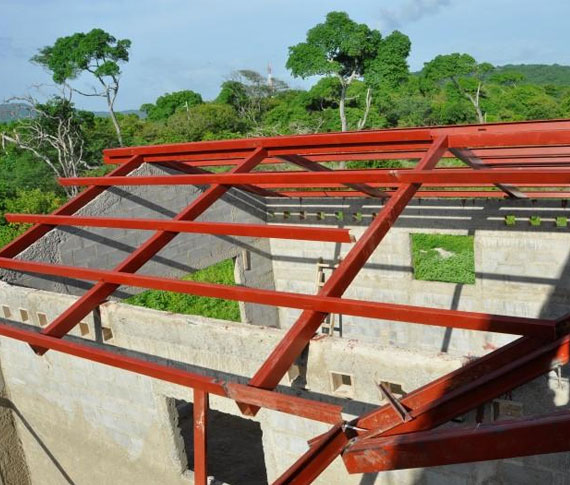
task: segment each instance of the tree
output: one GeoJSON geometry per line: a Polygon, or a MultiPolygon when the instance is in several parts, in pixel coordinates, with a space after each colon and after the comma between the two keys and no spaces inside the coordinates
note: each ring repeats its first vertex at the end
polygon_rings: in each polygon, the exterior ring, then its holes
{"type": "Polygon", "coordinates": [[[168,119],[166,125],[166,134],[168,142],[174,142],[197,141],[207,139],[235,138],[239,132],[243,130],[243,122],[235,111],[231,106],[214,103],[204,103],[193,107],[189,110],[188,114],[183,112],[177,112],[168,119]]]}
{"type": "Polygon", "coordinates": [[[116,133],[119,144],[123,145],[121,130],[114,111],[114,106],[119,89],[121,70],[119,64],[129,60],[129,50],[132,42],[127,39],[118,40],[114,37],[101,29],[94,29],[87,33],[76,33],[70,36],[58,38],[53,46],[47,46],[41,49],[31,60],[49,70],[54,81],[59,84],[66,84],[71,80],[75,79],[84,72],[90,72],[100,84],[100,89],[93,88],[93,93],[86,93],[74,88],[73,91],[85,96],[97,96],[105,98],[116,133]]]}
{"type": "Polygon", "coordinates": [[[272,99],[276,96],[285,92],[289,89],[288,85],[283,81],[276,78],[266,78],[256,71],[244,69],[233,72],[230,80],[226,81],[222,84],[220,93],[216,99],[216,103],[231,105],[249,125],[258,130],[262,115],[273,106],[272,99]]]}
{"type": "MultiPolygon", "coordinates": [[[[15,101],[26,104],[32,115],[25,119],[21,120],[5,132],[0,132],[0,137],[4,151],[10,144],[31,153],[38,159],[45,163],[57,177],[77,177],[82,170],[94,168],[84,159],[84,147],[85,141],[82,126],[94,114],[76,111],[68,97],[54,97],[43,104],[39,103],[31,97],[25,98],[16,98],[15,101]]],[[[78,187],[65,187],[66,194],[71,197],[78,193],[78,187]]]]}
{"type": "Polygon", "coordinates": [[[154,121],[158,121],[165,120],[177,111],[185,109],[188,114],[190,108],[203,102],[202,96],[200,94],[190,90],[184,90],[171,93],[168,93],[157,98],[154,104],[149,103],[141,105],[141,110],[147,114],[149,120],[154,121]]]}
{"type": "Polygon", "coordinates": [[[340,84],[338,96],[338,105],[342,131],[348,131],[346,111],[347,91],[350,85],[357,79],[364,78],[367,85],[365,105],[363,115],[357,123],[357,128],[361,129],[365,126],[372,102],[372,90],[384,83],[400,77],[404,72],[407,77],[407,65],[406,61],[410,47],[409,39],[403,34],[395,32],[383,40],[380,31],[370,29],[367,25],[355,23],[345,12],[330,12],[327,16],[325,22],[317,25],[307,32],[306,41],[289,48],[289,57],[286,65],[294,76],[304,78],[317,75],[322,76],[335,76],[340,84]]]}
{"type": "Polygon", "coordinates": [[[484,94],[483,91],[484,83],[487,77],[493,70],[493,66],[488,63],[479,63],[471,56],[467,54],[454,53],[447,55],[438,55],[431,61],[424,65],[423,73],[430,80],[437,81],[451,82],[458,92],[467,99],[474,107],[479,123],[485,123],[485,116],[481,107],[481,98],[484,94]]]}

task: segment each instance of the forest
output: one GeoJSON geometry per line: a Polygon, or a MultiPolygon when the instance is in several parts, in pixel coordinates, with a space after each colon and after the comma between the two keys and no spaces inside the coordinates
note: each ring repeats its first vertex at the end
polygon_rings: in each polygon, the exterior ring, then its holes
{"type": "Polygon", "coordinates": [[[56,39],[53,45],[39,48],[31,62],[49,71],[59,89],[57,95],[41,100],[34,99],[30,93],[25,93],[3,105],[4,111],[12,106],[17,119],[0,124],[0,247],[26,228],[21,225],[8,225],[2,215],[7,212],[43,213],[52,211],[74,193],[58,186],[56,177],[104,173],[109,169],[101,164],[102,149],[108,147],[221,139],[383,128],[563,118],[570,117],[570,86],[567,66],[493,66],[466,53],[441,54],[427,61],[420,72],[411,72],[408,65],[411,43],[406,34],[396,31],[386,35],[352,20],[345,12],[330,12],[323,21],[309,30],[304,41],[290,47],[286,67],[294,77],[315,80],[308,90],[293,89],[283,81],[247,68],[228,74],[229,78],[221,84],[216,99],[206,100],[191,88],[163,95],[139,107],[144,116],[116,112],[113,105],[120,94],[120,80],[127,75],[131,40],[116,38],[101,29],[56,39]],[[107,108],[108,117],[76,109],[74,102],[83,95],[100,96],[102,109],[107,108]],[[83,73],[91,77],[95,86],[92,93],[81,92],[74,84],[83,73]]]}

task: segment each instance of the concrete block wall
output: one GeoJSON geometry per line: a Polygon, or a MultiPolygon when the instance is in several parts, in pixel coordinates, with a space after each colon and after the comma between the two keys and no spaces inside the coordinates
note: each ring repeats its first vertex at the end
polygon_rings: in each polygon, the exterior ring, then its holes
{"type": "MultiPolygon", "coordinates": [[[[250,269],[240,271],[242,284],[273,288],[272,266],[267,239],[209,235],[188,233],[179,235],[137,272],[143,274],[173,277],[180,277],[228,258],[237,258],[245,251],[252,254],[250,269]]],[[[22,253],[20,257],[27,260],[99,269],[112,269],[153,235],[154,231],[146,231],[98,228],[60,227],[50,232],[22,253]]],[[[195,199],[205,189],[192,186],[127,186],[110,188],[76,213],[80,215],[108,217],[171,219],[195,199]]],[[[265,223],[265,207],[263,201],[255,196],[236,190],[231,190],[196,220],[201,221],[254,223],[259,224],[265,223]]],[[[13,284],[77,295],[83,294],[93,284],[71,278],[61,278],[11,272],[0,270],[0,279],[13,284]]],[[[241,312],[247,321],[261,321],[265,325],[277,325],[277,314],[275,308],[244,304],[241,312]]],[[[163,175],[174,171],[157,165],[145,164],[132,175],[163,175]]],[[[114,295],[124,297],[142,290],[122,286],[114,295]]]]}
{"type": "MultiPolygon", "coordinates": [[[[26,425],[17,420],[17,427],[29,469],[32,484],[187,484],[193,481],[172,415],[172,398],[192,402],[191,390],[50,351],[43,357],[36,356],[26,344],[2,338],[0,342],[0,356],[7,388],[26,425]]],[[[254,372],[282,336],[283,330],[190,316],[176,315],[111,302],[101,306],[101,326],[112,330],[112,339],[106,342],[158,361],[165,359],[185,368],[218,377],[244,380],[254,372]]],[[[408,392],[462,365],[462,359],[427,351],[411,351],[346,339],[319,339],[311,342],[308,359],[308,391],[291,390],[287,377],[281,381],[281,392],[293,392],[331,402],[339,402],[331,386],[330,371],[353,375],[353,399],[346,402],[344,409],[347,418],[367,411],[382,402],[375,384],[381,379],[401,383],[408,392]]],[[[326,485],[466,483],[566,483],[570,478],[568,453],[476,464],[409,470],[368,475],[348,475],[338,458],[316,483],[326,485]]],[[[261,424],[265,463],[270,484],[307,449],[307,440],[327,430],[327,425],[263,409],[255,419],[261,424]]],[[[512,398],[524,403],[524,414],[530,414],[568,407],[569,387],[566,368],[560,376],[554,373],[540,378],[514,392],[512,398]]],[[[43,310],[51,316],[60,312],[75,299],[71,296],[0,284],[0,304],[14,309],[43,310]]],[[[240,415],[237,406],[229,400],[212,396],[211,408],[225,413],[240,415]]],[[[96,343],[102,336],[97,322],[88,321],[89,333],[81,337],[96,343]]],[[[75,328],[73,335],[78,339],[82,334],[75,328]]],[[[468,415],[465,422],[473,422],[473,416],[468,415]]]]}
{"type": "MultiPolygon", "coordinates": [[[[510,201],[418,200],[411,203],[379,246],[346,292],[347,297],[366,300],[528,317],[556,318],[570,311],[570,228],[557,228],[554,221],[557,216],[570,216],[564,201],[510,201]],[[476,281],[475,285],[420,281],[414,279],[411,250],[410,234],[415,232],[466,235],[474,235],[476,281]],[[542,219],[539,227],[530,226],[528,218],[536,214],[542,219]],[[505,215],[517,216],[516,226],[505,226],[505,215]]],[[[510,341],[514,337],[486,333],[343,316],[342,333],[344,337],[408,348],[445,351],[455,355],[481,355],[510,341]]],[[[347,227],[357,238],[365,231],[373,216],[382,209],[381,203],[360,199],[313,199],[281,201],[274,199],[266,199],[270,223],[347,227]],[[340,211],[345,215],[341,222],[335,214],[340,211]]],[[[275,240],[271,244],[276,289],[311,294],[315,293],[316,262],[320,258],[331,263],[346,255],[353,244],[328,244],[275,240]]],[[[279,312],[281,328],[286,328],[294,323],[301,311],[280,307],[279,312]]]]}

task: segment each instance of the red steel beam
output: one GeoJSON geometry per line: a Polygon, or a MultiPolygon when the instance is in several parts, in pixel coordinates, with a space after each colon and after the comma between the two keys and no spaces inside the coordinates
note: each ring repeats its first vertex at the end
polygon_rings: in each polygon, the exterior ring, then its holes
{"type": "MultiPolygon", "coordinates": [[[[318,466],[321,472],[327,467],[326,462],[341,452],[349,473],[359,473],[360,469],[352,468],[350,456],[351,447],[362,440],[432,429],[466,412],[547,372],[551,369],[568,362],[570,357],[570,337],[566,336],[550,343],[537,339],[523,337],[492,352],[404,396],[400,401],[409,411],[413,419],[404,423],[397,412],[388,404],[354,420],[346,425],[347,429],[360,436],[348,446],[350,437],[345,434],[337,436],[336,442],[330,445],[323,453],[312,456],[304,466],[308,468],[318,466]]],[[[319,442],[323,437],[317,437],[313,442],[319,442]]]]}
{"type": "Polygon", "coordinates": [[[179,280],[111,271],[0,258],[0,268],[18,271],[82,279],[103,283],[169,291],[215,298],[227,299],[267,305],[296,308],[305,310],[335,313],[378,319],[408,322],[428,325],[549,338],[555,338],[557,321],[552,320],[507,316],[377,302],[373,302],[320,295],[307,295],[289,292],[179,280]]]}
{"type": "MultiPolygon", "coordinates": [[[[378,147],[372,145],[354,147],[347,150],[337,149],[325,149],[316,154],[314,149],[309,153],[304,153],[301,148],[299,152],[309,160],[316,163],[346,161],[387,160],[418,160],[424,155],[427,148],[422,146],[415,151],[410,150],[410,146],[400,146],[394,145],[378,147]]],[[[557,147],[498,148],[485,147],[476,149],[472,151],[488,165],[496,163],[527,165],[543,164],[569,164],[570,147],[561,146],[557,147]]],[[[212,166],[229,166],[238,164],[243,158],[242,153],[224,153],[171,155],[152,155],[144,157],[145,162],[154,163],[170,162],[175,165],[186,164],[193,167],[212,166]]],[[[282,164],[278,154],[274,157],[268,157],[262,164],[282,164]]],[[[456,158],[449,150],[441,158],[456,158]]],[[[119,161],[113,160],[105,163],[122,163],[119,161]]]]}
{"type": "Polygon", "coordinates": [[[344,146],[356,143],[376,144],[403,141],[430,142],[433,137],[445,135],[481,133],[485,134],[496,133],[508,134],[514,132],[569,130],[570,126],[570,120],[550,120],[548,121],[539,121],[508,123],[492,123],[481,125],[457,125],[433,127],[421,127],[341,133],[331,133],[312,135],[300,135],[259,139],[254,138],[231,140],[225,140],[214,142],[201,142],[108,149],[104,151],[105,161],[120,162],[126,158],[138,153],[145,156],[156,154],[169,154],[180,155],[192,153],[196,153],[199,159],[206,159],[207,155],[213,152],[216,157],[225,155],[231,158],[237,155],[231,152],[240,151],[238,158],[243,156],[244,152],[258,147],[262,141],[266,148],[273,149],[286,146],[300,148],[306,150],[325,145],[329,145],[335,148],[337,152],[344,146]]]}
{"type": "Polygon", "coordinates": [[[229,382],[195,373],[118,353],[88,344],[77,343],[63,338],[50,337],[34,330],[26,330],[15,326],[5,319],[0,317],[0,335],[9,338],[24,342],[38,348],[48,348],[58,352],[117,368],[131,372],[224,397],[239,395],[241,400],[257,405],[261,403],[265,408],[329,424],[337,424],[341,419],[342,406],[330,404],[271,391],[252,389],[245,385],[234,382],[229,382]]]}
{"type": "Polygon", "coordinates": [[[495,147],[525,147],[570,146],[570,129],[557,130],[516,131],[509,133],[477,133],[449,134],[449,148],[472,148],[495,147]]]}
{"type": "MultiPolygon", "coordinates": [[[[160,164],[160,165],[182,172],[190,174],[211,173],[206,170],[201,169],[197,167],[186,164],[179,164],[171,162],[164,162],[160,164]]],[[[261,196],[266,197],[272,197],[280,195],[277,192],[265,189],[257,186],[249,185],[236,185],[235,188],[261,196]]],[[[240,159],[235,163],[237,164],[241,163],[244,159],[240,159]]]]}
{"type": "MultiPolygon", "coordinates": [[[[36,225],[31,228],[4,247],[0,251],[0,257],[11,258],[17,255],[50,231],[53,227],[46,225],[36,225]]],[[[106,188],[93,186],[87,189],[55,211],[53,215],[71,215],[86,205],[103,192],[106,188]]],[[[113,177],[127,175],[144,163],[140,156],[136,155],[131,157],[125,164],[117,168],[107,175],[107,177],[113,177]]]]}
{"type": "MultiPolygon", "coordinates": [[[[456,157],[471,167],[476,170],[485,169],[485,163],[470,150],[466,149],[452,148],[451,151],[456,157]]],[[[513,186],[508,184],[493,184],[497,187],[504,192],[509,196],[515,198],[527,198],[520,190],[513,186]]]]}
{"type": "Polygon", "coordinates": [[[524,337],[485,356],[452,373],[417,390],[401,399],[401,403],[409,409],[413,419],[404,424],[394,412],[383,407],[359,419],[357,426],[373,430],[364,434],[363,437],[372,437],[380,434],[384,436],[422,430],[431,429],[450,420],[555,368],[568,362],[570,338],[566,336],[550,342],[534,338],[524,337]]]}
{"type": "Polygon", "coordinates": [[[85,185],[108,186],[169,185],[195,185],[216,183],[229,185],[244,184],[273,184],[277,186],[286,183],[360,183],[375,181],[397,184],[452,183],[467,183],[475,186],[482,183],[513,183],[531,185],[537,183],[552,183],[564,185],[570,184],[570,168],[538,168],[534,169],[492,169],[470,170],[444,169],[432,170],[392,170],[382,172],[378,170],[336,170],[329,172],[262,172],[250,174],[221,174],[154,176],[124,177],[82,177],[58,179],[63,186],[85,185]]]}
{"type": "Polygon", "coordinates": [[[208,485],[207,448],[208,411],[209,409],[209,398],[208,393],[194,388],[193,395],[193,431],[194,453],[194,483],[197,485],[208,485]]]}
{"type": "MultiPolygon", "coordinates": [[[[284,160],[313,172],[330,172],[332,169],[309,160],[299,155],[285,155],[281,157],[284,160]]],[[[366,184],[346,184],[346,186],[372,197],[386,199],[386,194],[366,184]]]]}
{"type": "Polygon", "coordinates": [[[352,472],[364,473],[464,463],[570,451],[570,412],[566,411],[556,414],[488,424],[481,424],[474,427],[420,432],[360,441],[351,446],[348,452],[344,455],[345,461],[352,472]]]}
{"type": "MultiPolygon", "coordinates": [[[[413,198],[507,198],[509,196],[503,192],[494,190],[488,191],[418,191],[413,198]]],[[[313,191],[281,191],[278,197],[299,198],[345,197],[363,197],[362,193],[354,191],[318,190],[313,191]]],[[[527,198],[534,199],[542,199],[546,198],[553,199],[563,199],[570,198],[570,192],[558,191],[546,191],[542,192],[532,191],[523,191],[527,198]]],[[[392,196],[395,191],[385,191],[386,195],[392,196]]]]}
{"type": "Polygon", "coordinates": [[[350,234],[349,230],[337,228],[317,228],[288,225],[273,225],[180,221],[174,221],[158,219],[142,219],[112,218],[77,216],[60,216],[33,214],[4,214],[7,222],[22,223],[40,223],[55,226],[72,226],[110,228],[117,228],[139,230],[165,231],[179,233],[194,233],[288,239],[346,243],[356,241],[350,234]]]}
{"type": "MultiPolygon", "coordinates": [[[[89,290],[42,331],[46,335],[57,337],[61,337],[71,330],[83,318],[96,308],[99,304],[112,294],[120,286],[115,284],[99,282],[89,290]]],[[[127,273],[134,273],[171,241],[178,233],[163,231],[158,231],[114,269],[115,271],[127,273]]],[[[193,220],[204,212],[228,190],[230,186],[220,185],[212,185],[174,218],[174,221],[193,220]]],[[[267,152],[262,148],[258,148],[240,165],[231,171],[235,174],[251,170],[265,158],[267,152]]],[[[34,349],[40,354],[46,352],[42,349],[34,349]]]]}
{"type": "Polygon", "coordinates": [[[343,424],[338,424],[326,433],[320,436],[317,440],[313,441],[309,449],[282,475],[272,485],[306,485],[311,483],[339,456],[339,449],[342,450],[348,443],[348,438],[343,429],[343,424]]]}
{"type": "Polygon", "coordinates": [[[392,130],[313,134],[309,135],[283,136],[260,138],[253,138],[174,144],[153,145],[138,147],[128,147],[104,150],[104,156],[106,160],[119,159],[137,154],[145,156],[152,155],[180,155],[188,153],[195,153],[202,156],[212,152],[217,153],[228,153],[233,156],[255,149],[262,145],[269,151],[293,149],[308,149],[328,147],[334,148],[338,151],[348,146],[365,145],[388,145],[396,143],[418,145],[431,143],[433,138],[428,129],[417,129],[413,130],[392,130]]]}
{"type": "MultiPolygon", "coordinates": [[[[340,297],[348,287],[392,226],[420,186],[419,184],[410,184],[401,187],[396,194],[383,206],[382,210],[335,270],[320,291],[318,295],[340,297]]],[[[304,311],[250,381],[251,386],[263,388],[274,388],[300,354],[324,320],[327,312],[304,311]]],[[[429,170],[437,164],[442,154],[447,148],[447,140],[444,136],[434,141],[429,151],[418,165],[419,170],[429,170]]],[[[258,410],[249,406],[242,407],[242,411],[254,415],[258,410]]]]}

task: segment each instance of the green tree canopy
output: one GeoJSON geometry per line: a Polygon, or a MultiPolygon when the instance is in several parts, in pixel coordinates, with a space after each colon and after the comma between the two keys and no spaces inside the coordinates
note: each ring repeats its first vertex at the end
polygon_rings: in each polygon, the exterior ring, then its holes
{"type": "Polygon", "coordinates": [[[73,89],[80,94],[88,96],[100,96],[106,99],[109,111],[114,124],[119,142],[122,146],[121,131],[114,112],[114,105],[119,88],[119,80],[121,73],[120,64],[128,61],[131,41],[127,39],[118,40],[110,34],[101,29],[96,28],[87,33],[76,33],[70,36],[58,38],[53,45],[44,47],[31,60],[49,70],[54,81],[59,84],[67,84],[84,72],[89,72],[94,76],[101,86],[101,90],[94,89],[93,93],[86,93],[73,89]]]}
{"type": "Polygon", "coordinates": [[[431,61],[425,64],[423,72],[427,79],[437,82],[440,81],[451,82],[456,89],[460,93],[470,101],[476,112],[479,123],[485,123],[485,117],[482,110],[480,101],[482,96],[484,96],[483,87],[484,82],[489,75],[493,70],[493,66],[488,63],[478,63],[473,57],[468,54],[453,53],[446,55],[438,55],[431,61]]]}
{"type": "Polygon", "coordinates": [[[188,109],[204,102],[200,94],[190,90],[183,90],[171,93],[168,93],[157,98],[154,104],[149,103],[141,105],[141,110],[147,114],[149,120],[154,121],[158,121],[165,120],[177,111],[179,110],[188,109]]]}
{"type": "Polygon", "coordinates": [[[338,103],[342,131],[346,131],[348,127],[346,112],[347,89],[355,80],[363,78],[367,85],[364,113],[362,117],[356,124],[359,129],[364,127],[371,106],[372,98],[371,90],[387,83],[393,85],[409,74],[406,60],[410,50],[410,40],[403,34],[395,32],[384,39],[378,30],[371,29],[365,24],[360,24],[354,21],[344,12],[330,12],[326,17],[325,22],[317,25],[309,30],[305,41],[289,48],[289,57],[286,65],[294,76],[304,78],[317,75],[337,78],[340,84],[338,103]]]}

